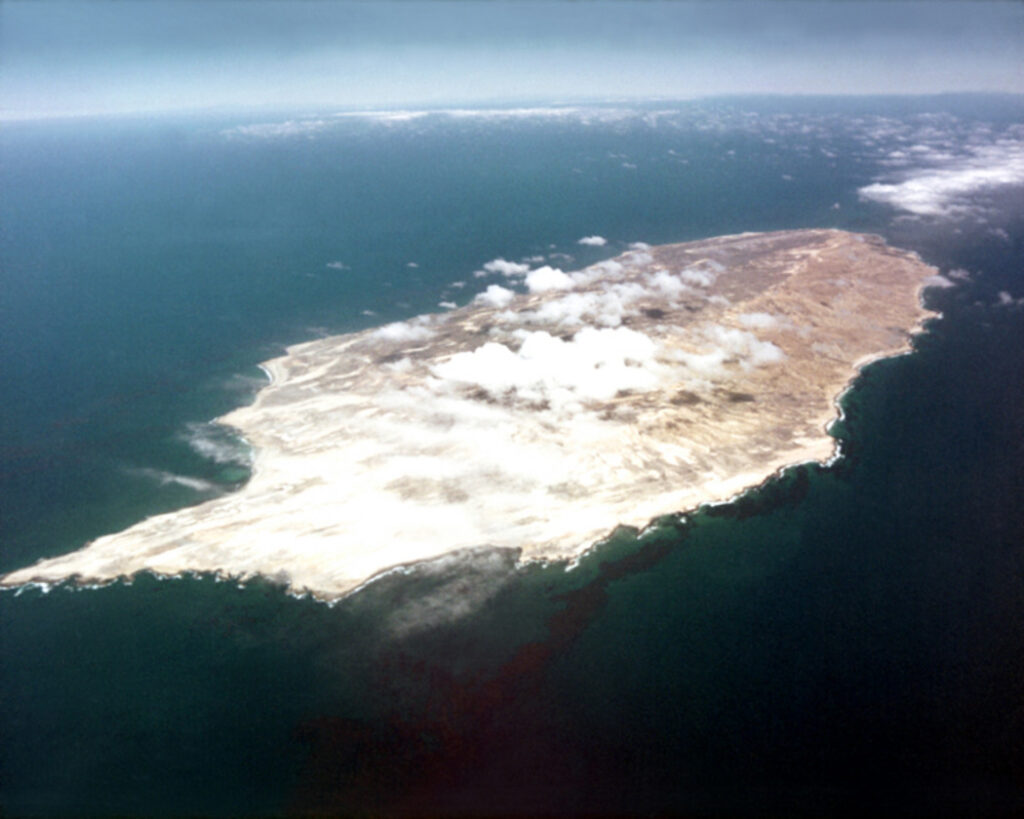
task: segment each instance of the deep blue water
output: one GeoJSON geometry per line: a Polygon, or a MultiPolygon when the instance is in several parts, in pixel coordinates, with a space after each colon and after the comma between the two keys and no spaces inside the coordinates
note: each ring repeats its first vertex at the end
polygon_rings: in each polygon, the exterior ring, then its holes
{"type": "Polygon", "coordinates": [[[263,381],[257,365],[290,343],[436,310],[441,299],[464,303],[486,284],[471,273],[489,260],[566,252],[578,267],[641,241],[660,243],[741,231],[826,226],[880,233],[947,272],[965,268],[971,277],[927,297],[943,314],[908,356],[872,365],[845,400],[847,419],[836,428],[847,456],[833,468],[802,467],[732,505],[665,522],[641,540],[624,531],[568,573],[560,566],[513,568],[508,560],[471,559],[447,572],[388,578],[334,607],[292,598],[270,583],[141,577],[99,589],[0,593],[0,806],[6,813],[245,814],[289,811],[521,813],[1007,812],[1024,810],[1024,302],[1024,291],[1024,197],[1020,186],[970,196],[970,216],[912,221],[890,206],[859,200],[857,188],[918,167],[885,165],[893,151],[924,142],[956,152],[1002,137],[1024,118],[1021,100],[979,97],[902,100],[741,100],[673,106],[673,116],[426,117],[404,122],[290,117],[111,120],[10,124],[0,131],[0,571],[64,552],[147,516],[229,491],[245,480],[245,450],[206,422],[252,397],[263,381]],[[449,601],[485,588],[472,614],[451,620],[449,601]],[[580,247],[576,239],[597,233],[610,239],[605,248],[580,247]],[[287,128],[232,129],[290,119],[304,126],[287,128]]]}

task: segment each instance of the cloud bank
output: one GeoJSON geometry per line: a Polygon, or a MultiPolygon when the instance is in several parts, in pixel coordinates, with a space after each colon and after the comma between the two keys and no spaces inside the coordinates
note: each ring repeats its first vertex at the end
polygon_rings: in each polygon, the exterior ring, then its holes
{"type": "Polygon", "coordinates": [[[969,157],[955,158],[940,154],[938,166],[909,172],[902,181],[891,183],[876,183],[860,188],[858,192],[862,199],[878,202],[921,217],[954,218],[978,212],[980,207],[975,200],[977,196],[1005,187],[1024,185],[1024,143],[1007,140],[995,144],[976,148],[969,157]]]}

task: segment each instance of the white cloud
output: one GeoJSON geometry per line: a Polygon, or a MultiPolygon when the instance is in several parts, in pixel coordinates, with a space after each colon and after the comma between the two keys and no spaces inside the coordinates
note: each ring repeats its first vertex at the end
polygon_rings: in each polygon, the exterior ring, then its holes
{"type": "Polygon", "coordinates": [[[727,355],[724,351],[716,349],[706,353],[694,353],[682,352],[677,355],[678,360],[685,365],[691,377],[695,376],[700,380],[704,381],[721,377],[726,374],[725,365],[727,355]]]}
{"type": "Polygon", "coordinates": [[[327,268],[341,271],[350,269],[349,266],[340,261],[332,261],[326,264],[327,268]]]}
{"type": "Polygon", "coordinates": [[[712,348],[699,353],[681,352],[675,355],[681,363],[685,364],[691,375],[704,380],[720,378],[728,373],[727,364],[735,364],[744,369],[778,363],[786,359],[785,353],[772,342],[759,340],[754,334],[740,329],[713,324],[703,328],[703,335],[712,348]]]}
{"type": "MultiPolygon", "coordinates": [[[[545,323],[563,326],[576,326],[585,323],[606,327],[620,326],[626,317],[636,315],[635,304],[647,300],[659,304],[674,303],[678,296],[692,291],[668,271],[659,271],[644,277],[643,281],[615,281],[613,273],[623,273],[623,266],[615,262],[609,261],[568,275],[575,286],[588,286],[599,280],[604,280],[599,288],[581,292],[571,292],[559,298],[546,301],[535,310],[521,313],[517,320],[528,324],[545,323]]],[[[510,321],[516,322],[515,317],[510,317],[510,321]]],[[[565,280],[557,279],[563,285],[565,280]]]]}
{"type": "Polygon", "coordinates": [[[653,263],[654,258],[649,252],[639,249],[635,249],[623,255],[624,262],[632,266],[645,266],[653,263]]]}
{"type": "Polygon", "coordinates": [[[582,237],[578,240],[578,244],[582,245],[599,247],[607,245],[607,239],[598,235],[593,235],[591,236],[582,237]]]}
{"type": "Polygon", "coordinates": [[[665,270],[660,270],[647,277],[647,282],[650,287],[664,295],[672,298],[680,296],[689,289],[678,277],[673,275],[665,270]]]}
{"type": "Polygon", "coordinates": [[[775,364],[784,361],[787,357],[781,348],[769,341],[761,341],[756,339],[748,349],[748,356],[747,361],[754,366],[760,366],[770,364],[775,364]]]}
{"type": "Polygon", "coordinates": [[[568,274],[576,286],[585,286],[601,279],[613,279],[621,275],[624,270],[623,265],[616,261],[609,259],[597,263],[581,270],[568,274]]]}
{"type": "Polygon", "coordinates": [[[525,283],[531,293],[541,293],[553,290],[562,290],[571,289],[574,285],[573,279],[561,270],[546,265],[530,272],[526,276],[525,283]]]}
{"type": "Polygon", "coordinates": [[[488,306],[498,308],[506,307],[515,297],[515,292],[511,290],[492,283],[484,292],[477,295],[474,300],[477,303],[488,306]]]}
{"type": "Polygon", "coordinates": [[[502,344],[489,342],[470,352],[459,353],[432,368],[433,374],[441,380],[440,389],[472,387],[482,389],[495,400],[543,405],[556,412],[577,410],[584,401],[608,401],[621,391],[648,391],[657,387],[670,371],[656,360],[656,344],[646,335],[626,328],[598,329],[588,327],[581,330],[568,342],[542,331],[532,332],[520,331],[521,345],[517,352],[502,344]]]}
{"type": "Polygon", "coordinates": [[[601,279],[612,279],[619,275],[623,269],[622,265],[612,260],[606,260],[595,265],[567,274],[572,281],[573,285],[579,287],[589,285],[601,279]]]}
{"type": "Polygon", "coordinates": [[[781,362],[786,357],[782,350],[771,342],[759,340],[754,334],[747,331],[715,324],[705,328],[704,332],[707,338],[727,354],[739,358],[741,365],[750,366],[759,366],[765,364],[781,362]]]}
{"type": "Polygon", "coordinates": [[[530,269],[528,264],[513,262],[500,257],[483,264],[483,273],[499,274],[509,277],[515,277],[525,275],[530,269]]]}
{"type": "Polygon", "coordinates": [[[431,111],[421,110],[392,110],[390,111],[355,111],[334,113],[333,117],[337,119],[364,119],[387,124],[413,121],[429,115],[431,111]]]}
{"type": "Polygon", "coordinates": [[[322,131],[330,125],[329,121],[321,119],[314,120],[291,120],[273,123],[261,123],[239,126],[221,131],[221,135],[230,138],[238,137],[268,139],[297,137],[302,136],[309,137],[318,132],[322,131]]]}
{"type": "Polygon", "coordinates": [[[1024,143],[1014,140],[1002,140],[994,144],[975,148],[972,155],[965,158],[946,160],[944,165],[910,172],[902,181],[890,183],[875,183],[859,189],[861,199],[879,202],[919,216],[938,217],[959,217],[977,209],[972,199],[975,195],[1001,187],[1024,184],[1024,143]]]}
{"type": "Polygon", "coordinates": [[[371,336],[389,341],[419,341],[427,339],[433,335],[433,331],[421,324],[415,324],[408,322],[397,322],[381,327],[373,332],[371,336]]]}
{"type": "Polygon", "coordinates": [[[535,322],[566,326],[578,326],[587,321],[606,327],[613,327],[621,325],[626,306],[619,294],[612,292],[570,293],[559,299],[548,301],[535,311],[522,316],[529,322],[535,322]]]}
{"type": "Polygon", "coordinates": [[[687,284],[694,286],[707,288],[714,284],[716,276],[712,271],[704,269],[692,268],[687,268],[680,272],[679,276],[681,280],[687,284]]]}
{"type": "Polygon", "coordinates": [[[770,314],[762,312],[742,313],[737,318],[742,325],[754,329],[770,329],[778,326],[778,320],[770,314]]]}

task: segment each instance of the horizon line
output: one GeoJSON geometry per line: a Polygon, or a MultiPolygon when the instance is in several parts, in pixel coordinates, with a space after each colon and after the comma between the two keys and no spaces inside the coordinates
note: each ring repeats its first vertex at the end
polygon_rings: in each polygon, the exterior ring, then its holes
{"type": "Polygon", "coordinates": [[[868,99],[876,98],[909,99],[952,97],[1003,97],[1024,99],[1024,91],[988,90],[965,91],[964,90],[912,93],[894,91],[860,92],[843,91],[832,93],[808,92],[732,92],[700,95],[588,98],[553,100],[522,99],[518,100],[484,100],[415,105],[398,103],[379,107],[347,106],[343,103],[325,103],[305,105],[251,104],[243,103],[224,105],[95,111],[12,111],[0,109],[0,123],[34,122],[65,120],[211,115],[254,115],[264,113],[302,113],[307,116],[369,116],[383,114],[430,114],[511,111],[519,109],[547,109],[551,110],[622,105],[648,105],[660,103],[691,103],[710,100],[749,99],[868,99]]]}

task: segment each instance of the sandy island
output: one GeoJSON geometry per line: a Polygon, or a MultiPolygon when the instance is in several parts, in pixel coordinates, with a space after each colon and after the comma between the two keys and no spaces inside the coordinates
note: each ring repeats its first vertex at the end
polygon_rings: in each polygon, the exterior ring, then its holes
{"type": "Polygon", "coordinates": [[[254,475],[240,492],[152,518],[69,553],[5,575],[0,584],[8,586],[73,578],[94,583],[147,570],[159,573],[213,572],[234,577],[266,576],[326,599],[337,598],[383,571],[469,547],[519,548],[522,560],[573,558],[622,525],[642,527],[655,517],[731,497],[793,463],[828,460],[836,443],[825,431],[837,414],[835,400],[865,362],[909,350],[909,338],[932,313],[921,307],[920,292],[935,271],[910,253],[888,247],[881,239],[829,229],[728,236],[690,243],[638,248],[616,258],[573,273],[514,265],[469,306],[371,330],[299,344],[265,365],[273,380],[252,403],[218,420],[237,429],[255,448],[254,475]]]}

